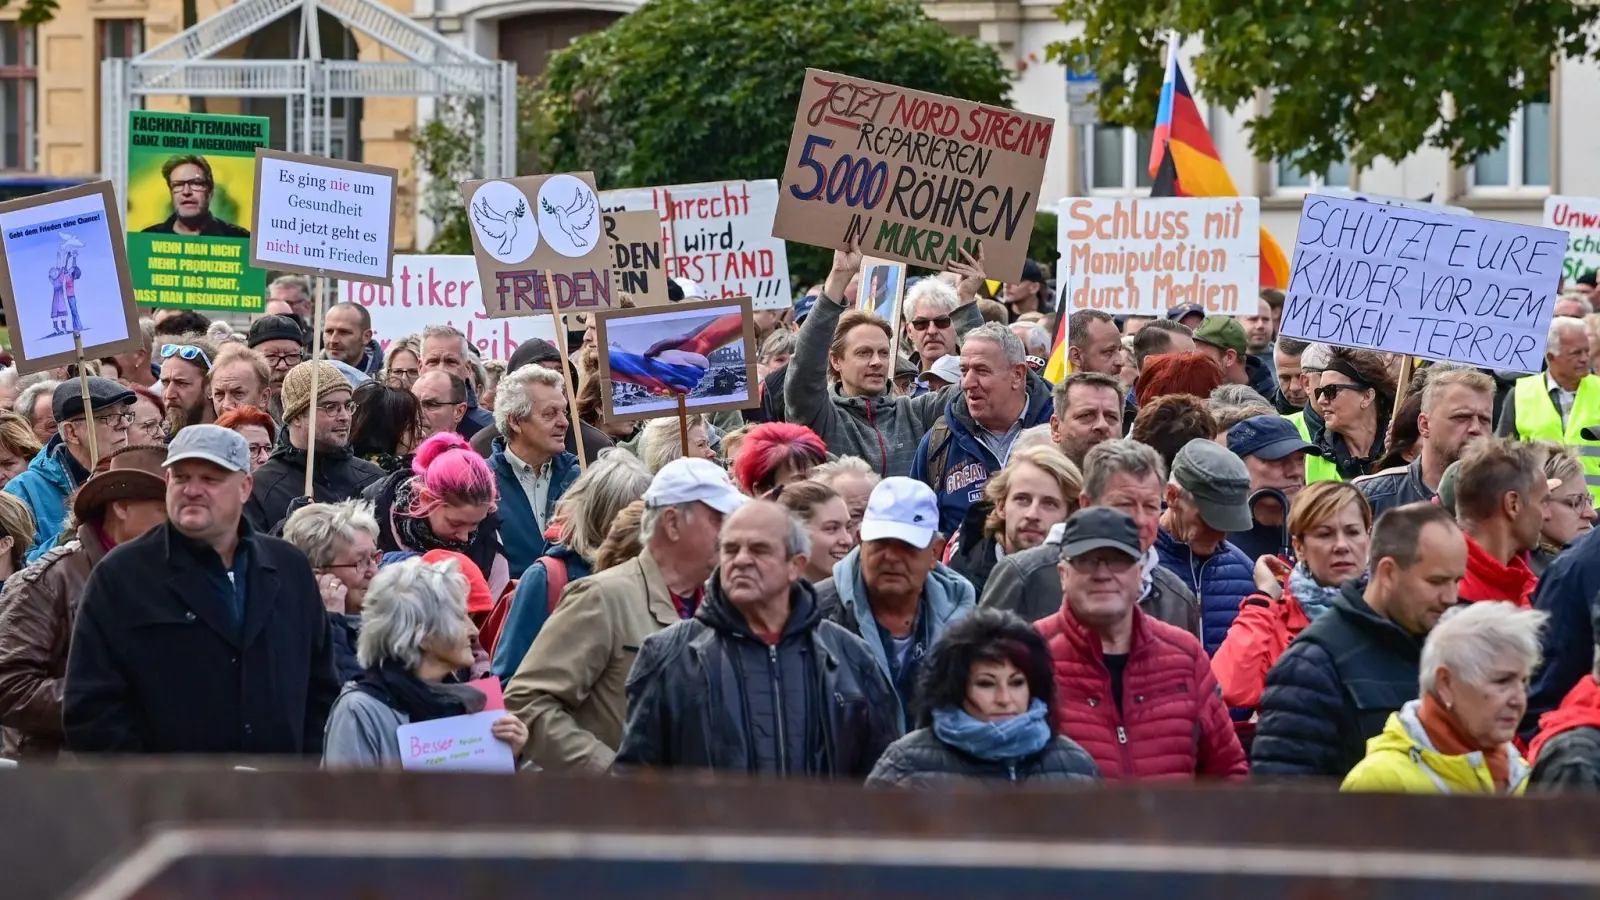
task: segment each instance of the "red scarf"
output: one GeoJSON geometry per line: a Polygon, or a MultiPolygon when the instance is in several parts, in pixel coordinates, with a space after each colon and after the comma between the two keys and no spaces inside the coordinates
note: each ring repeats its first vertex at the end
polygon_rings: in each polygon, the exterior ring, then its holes
{"type": "Polygon", "coordinates": [[[1499,745],[1492,750],[1484,750],[1471,741],[1462,731],[1451,713],[1429,693],[1422,697],[1418,718],[1438,753],[1454,756],[1461,756],[1481,751],[1497,791],[1504,792],[1509,785],[1510,769],[1509,753],[1505,744],[1499,745]]]}
{"type": "Polygon", "coordinates": [[[1516,603],[1523,608],[1531,608],[1531,599],[1537,585],[1537,577],[1531,570],[1522,554],[1515,555],[1509,564],[1503,564],[1469,536],[1466,536],[1468,555],[1466,575],[1460,583],[1459,598],[1462,602],[1507,601],[1516,603]]]}

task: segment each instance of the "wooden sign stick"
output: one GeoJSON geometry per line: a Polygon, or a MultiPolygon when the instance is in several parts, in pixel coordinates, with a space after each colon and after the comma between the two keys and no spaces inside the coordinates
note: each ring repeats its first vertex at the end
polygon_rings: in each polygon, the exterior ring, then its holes
{"type": "Polygon", "coordinates": [[[559,313],[559,304],[548,268],[540,273],[546,287],[548,303],[555,329],[556,345],[562,363],[564,379],[564,388],[569,402],[570,412],[570,428],[580,465],[580,473],[587,471],[587,463],[583,449],[583,440],[573,370],[569,357],[567,335],[563,314],[559,313]]]}
{"type": "MultiPolygon", "coordinates": [[[[304,495],[314,502],[313,479],[315,459],[317,414],[318,414],[319,373],[320,367],[314,365],[311,371],[310,404],[308,408],[307,457],[304,484],[304,495]]],[[[316,278],[316,289],[313,299],[314,307],[313,338],[311,360],[316,361],[321,351],[326,277],[319,272],[316,278]]]]}
{"type": "Polygon", "coordinates": [[[97,442],[96,426],[88,382],[82,341],[80,332],[74,330],[73,335],[77,369],[84,407],[87,440],[90,457],[89,473],[93,475],[98,465],[99,457],[97,442]]]}
{"type": "Polygon", "coordinates": [[[686,459],[689,455],[689,444],[686,405],[686,393],[680,392],[676,393],[677,402],[677,414],[680,427],[681,455],[686,459]]]}

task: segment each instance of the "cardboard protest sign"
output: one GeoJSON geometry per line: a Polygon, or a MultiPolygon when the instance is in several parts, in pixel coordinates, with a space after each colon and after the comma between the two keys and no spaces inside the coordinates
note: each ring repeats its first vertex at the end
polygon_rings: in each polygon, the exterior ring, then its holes
{"type": "Polygon", "coordinates": [[[3,203],[0,209],[0,298],[9,326],[12,354],[18,372],[25,374],[72,363],[75,359],[74,331],[80,334],[86,359],[132,352],[140,347],[140,336],[118,202],[110,181],[100,181],[3,203]]]}
{"type": "Polygon", "coordinates": [[[257,148],[269,146],[269,119],[264,117],[133,111],[130,115],[127,184],[127,251],[135,295],[140,306],[189,308],[210,311],[259,312],[264,309],[266,272],[248,265],[249,225],[253,219],[257,148]]]}
{"type": "Polygon", "coordinates": [[[774,235],[838,250],[857,242],[863,253],[932,268],[942,267],[964,248],[975,257],[981,241],[989,273],[1008,282],[1021,277],[1054,126],[1051,119],[814,69],[807,69],[778,202],[774,235]]]}
{"type": "Polygon", "coordinates": [[[612,281],[614,293],[628,295],[637,306],[662,305],[670,301],[665,270],[661,221],[658,212],[650,210],[604,212],[603,217],[605,234],[612,247],[612,281]]]}
{"type": "Polygon", "coordinates": [[[1103,199],[1070,198],[1061,201],[1058,211],[1059,286],[1068,310],[1097,309],[1117,315],[1161,316],[1172,307],[1195,304],[1215,313],[1230,315],[1253,309],[1259,293],[1260,250],[1259,199],[1252,197],[1217,198],[1103,199]]]}
{"type": "Polygon", "coordinates": [[[554,342],[554,329],[548,316],[490,319],[485,313],[476,260],[470,256],[430,255],[399,255],[394,258],[394,274],[390,285],[345,281],[340,284],[339,300],[361,304],[370,314],[375,335],[385,353],[393,341],[408,335],[418,335],[429,324],[446,324],[461,330],[486,359],[507,360],[520,344],[535,337],[554,342]]]}
{"type": "Polygon", "coordinates": [[[491,735],[493,723],[506,715],[504,709],[489,709],[477,713],[411,723],[399,727],[397,734],[402,760],[402,768],[406,770],[496,773],[515,773],[515,762],[510,746],[491,735]]]}
{"type": "Polygon", "coordinates": [[[1568,237],[1562,271],[1564,280],[1572,282],[1585,273],[1600,270],[1600,198],[1568,196],[1551,196],[1546,199],[1544,209],[1544,225],[1568,232],[1568,237]]]}
{"type": "Polygon", "coordinates": [[[1534,373],[1540,371],[1566,242],[1564,233],[1551,229],[1312,195],[1305,198],[1279,332],[1287,337],[1495,369],[1534,373]]]}
{"type": "Polygon", "coordinates": [[[772,236],[778,201],[778,181],[770,179],[758,181],[735,181],[602,192],[601,197],[603,210],[656,210],[660,215],[664,241],[671,251],[666,258],[666,276],[694,282],[701,297],[751,296],[754,309],[788,309],[792,304],[785,241],[772,236]]]}
{"type": "Polygon", "coordinates": [[[621,422],[677,415],[679,395],[686,396],[686,412],[690,414],[749,408],[759,404],[754,323],[750,298],[727,298],[650,308],[610,310],[596,315],[598,346],[607,350],[599,355],[601,380],[612,388],[605,396],[605,419],[621,422]]]}
{"type": "Polygon", "coordinates": [[[552,311],[548,292],[555,290],[558,312],[588,312],[612,306],[611,251],[605,235],[592,173],[577,173],[462,182],[461,188],[467,207],[474,251],[483,285],[486,311],[491,319],[552,311]]]}
{"type": "Polygon", "coordinates": [[[250,247],[250,263],[258,267],[384,284],[391,280],[398,171],[392,168],[258,149],[257,158],[255,215],[250,247]]]}

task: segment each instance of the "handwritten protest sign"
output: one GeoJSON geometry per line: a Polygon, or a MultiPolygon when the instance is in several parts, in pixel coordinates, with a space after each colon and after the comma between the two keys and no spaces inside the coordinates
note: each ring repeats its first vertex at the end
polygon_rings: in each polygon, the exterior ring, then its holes
{"type": "Polygon", "coordinates": [[[254,211],[250,243],[250,264],[257,267],[387,284],[391,277],[398,174],[396,169],[257,148],[254,211]]]}
{"type": "Polygon", "coordinates": [[[672,249],[666,259],[666,275],[694,282],[706,298],[751,296],[754,309],[787,309],[792,303],[785,241],[772,236],[779,195],[777,180],[737,181],[611,191],[601,193],[602,209],[631,211],[653,209],[660,214],[664,244],[672,249]]]}
{"type": "Polygon", "coordinates": [[[462,182],[475,255],[483,285],[486,311],[490,318],[525,316],[551,311],[550,292],[555,292],[559,312],[586,312],[612,307],[611,251],[603,229],[603,221],[591,172],[462,182]]]}
{"type": "Polygon", "coordinates": [[[505,716],[505,710],[486,710],[478,713],[400,725],[397,733],[402,759],[402,767],[407,770],[497,773],[515,773],[515,761],[509,745],[492,736],[492,723],[505,716]]]}
{"type": "Polygon", "coordinates": [[[1097,309],[1117,315],[1159,316],[1179,305],[1199,305],[1214,313],[1236,315],[1256,301],[1259,285],[1259,199],[1231,197],[1223,198],[1101,199],[1068,198],[1058,208],[1058,248],[1061,255],[1059,281],[1070,310],[1097,309]]]}
{"type": "Polygon", "coordinates": [[[838,250],[857,242],[864,253],[926,267],[941,267],[965,248],[975,257],[980,240],[990,274],[1007,282],[1021,277],[1055,122],[1050,119],[815,69],[807,69],[778,202],[774,235],[838,250]]]}
{"type": "Polygon", "coordinates": [[[1540,371],[1566,241],[1563,233],[1552,229],[1311,195],[1304,201],[1280,331],[1285,336],[1336,345],[1384,351],[1481,367],[1534,373],[1540,371]]]}
{"type": "Polygon", "coordinates": [[[490,319],[485,312],[477,265],[472,256],[424,255],[399,255],[394,258],[394,275],[390,285],[341,281],[339,300],[361,304],[370,314],[376,337],[385,352],[394,340],[409,335],[420,335],[425,325],[446,324],[461,330],[486,359],[507,360],[520,344],[535,337],[554,342],[554,329],[548,316],[490,319]]]}
{"type": "Polygon", "coordinates": [[[140,305],[258,313],[265,307],[265,271],[245,265],[250,241],[246,226],[252,221],[257,148],[269,146],[269,118],[134,110],[130,116],[127,185],[127,248],[135,294],[140,305]]]}
{"type": "Polygon", "coordinates": [[[1570,283],[1585,273],[1600,270],[1600,198],[1569,196],[1551,196],[1546,199],[1544,209],[1544,222],[1547,226],[1565,231],[1569,235],[1563,263],[1563,278],[1570,283]]]}
{"type": "Polygon", "coordinates": [[[670,301],[663,258],[663,242],[660,216],[654,209],[610,212],[603,213],[605,233],[613,251],[612,274],[613,292],[627,294],[637,306],[661,305],[670,301]]]}

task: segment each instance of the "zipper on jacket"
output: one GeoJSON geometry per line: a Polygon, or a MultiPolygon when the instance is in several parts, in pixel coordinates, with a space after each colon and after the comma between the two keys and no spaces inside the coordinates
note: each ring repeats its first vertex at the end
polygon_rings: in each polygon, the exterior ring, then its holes
{"type": "Polygon", "coordinates": [[[784,775],[789,774],[789,765],[786,755],[785,715],[781,669],[779,665],[776,645],[768,645],[769,673],[774,694],[774,705],[776,724],[778,771],[784,775]]]}
{"type": "Polygon", "coordinates": [[[1013,762],[1009,762],[1007,766],[1010,781],[1014,783],[1018,781],[1016,764],[1013,762]]]}
{"type": "Polygon", "coordinates": [[[1124,745],[1128,743],[1124,725],[1116,725],[1116,731],[1119,744],[1124,745]]]}
{"type": "MultiPolygon", "coordinates": [[[[880,476],[888,477],[887,466],[887,447],[886,440],[876,423],[872,404],[869,397],[866,405],[867,417],[869,424],[874,431],[880,445],[880,476]]],[[[889,379],[892,385],[893,377],[892,371],[889,379]]]]}

